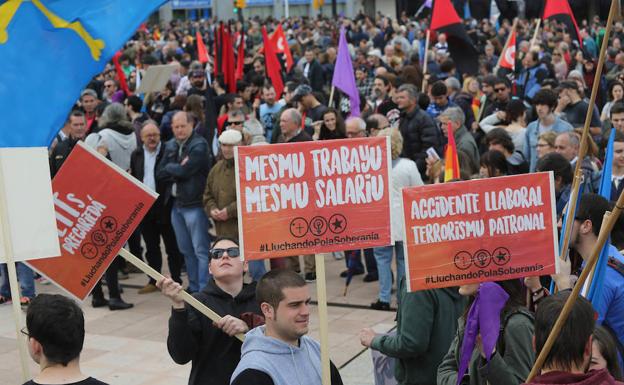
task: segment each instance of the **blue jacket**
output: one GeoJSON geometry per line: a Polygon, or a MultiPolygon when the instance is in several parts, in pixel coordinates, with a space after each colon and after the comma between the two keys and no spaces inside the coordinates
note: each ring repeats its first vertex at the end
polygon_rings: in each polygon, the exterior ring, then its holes
{"type": "Polygon", "coordinates": [[[533,97],[541,88],[542,81],[548,76],[548,71],[546,67],[543,63],[541,63],[533,67],[527,69],[523,69],[518,79],[517,86],[518,84],[518,96],[526,100],[530,101],[533,97]]]}
{"type": "Polygon", "coordinates": [[[203,196],[208,173],[211,167],[212,162],[212,158],[207,141],[200,135],[193,133],[181,146],[174,137],[166,143],[165,152],[162,160],[158,165],[156,172],[156,178],[158,182],[163,182],[167,184],[164,200],[165,204],[172,196],[172,185],[176,184],[176,205],[184,207],[202,206],[203,196]],[[188,157],[188,160],[182,164],[183,160],[188,157]]]}
{"type": "MultiPolygon", "coordinates": [[[[537,145],[540,129],[540,123],[539,119],[528,124],[525,134],[524,147],[523,152],[527,160],[529,160],[530,166],[530,172],[535,172],[537,160],[537,145]]],[[[572,125],[556,116],[555,122],[552,127],[552,131],[559,133],[565,132],[574,130],[573,129],[572,125]]]]}
{"type": "MultiPolygon", "coordinates": [[[[598,322],[609,326],[615,333],[620,342],[624,345],[624,276],[619,272],[610,266],[607,266],[602,284],[601,295],[594,305],[595,309],[598,313],[598,322]]],[[[609,256],[614,258],[624,264],[624,257],[613,245],[609,245],[609,256]]]]}

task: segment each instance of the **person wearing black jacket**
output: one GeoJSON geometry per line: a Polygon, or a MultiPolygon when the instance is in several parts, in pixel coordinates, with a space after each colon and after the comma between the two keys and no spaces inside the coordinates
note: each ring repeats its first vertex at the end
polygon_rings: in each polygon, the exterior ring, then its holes
{"type": "MultiPolygon", "coordinates": [[[[171,209],[171,202],[165,206],[163,197],[166,187],[163,182],[157,183],[155,177],[156,165],[162,160],[164,153],[164,147],[160,140],[160,133],[157,123],[151,119],[143,123],[140,132],[142,146],[133,152],[131,156],[131,174],[150,188],[159,193],[159,197],[143,219],[136,233],[135,240],[140,243],[140,235],[144,239],[146,246],[146,259],[151,267],[160,272],[162,267],[162,255],[160,245],[160,240],[162,236],[167,254],[169,269],[172,279],[178,283],[182,283],[180,276],[182,260],[182,256],[177,246],[174,232],[170,221],[171,209]]],[[[156,291],[155,280],[150,278],[149,283],[138,291],[139,295],[156,291]]],[[[140,253],[132,252],[140,258],[140,253]]],[[[140,251],[140,244],[138,250],[140,251]]]]}
{"type": "Polygon", "coordinates": [[[401,113],[399,128],[404,140],[403,150],[401,156],[415,161],[421,174],[426,176],[426,165],[425,161],[427,148],[433,147],[439,154],[443,154],[443,134],[429,114],[419,108],[417,103],[418,97],[418,92],[416,87],[411,84],[403,84],[398,88],[396,96],[396,101],[401,113]]]}
{"type": "Polygon", "coordinates": [[[322,92],[324,84],[324,78],[322,66],[320,64],[316,59],[316,54],[313,47],[308,47],[305,52],[305,62],[303,65],[303,73],[305,77],[308,81],[312,89],[317,92],[322,92]]]}
{"type": "Polygon", "coordinates": [[[203,209],[203,194],[208,173],[212,163],[212,159],[207,140],[193,132],[193,116],[186,112],[180,111],[173,116],[172,127],[174,138],[167,142],[162,161],[157,164],[156,183],[164,183],[166,187],[163,197],[163,204],[172,204],[172,210],[171,219],[179,248],[185,259],[189,282],[188,291],[197,292],[207,285],[210,242],[210,237],[208,233],[209,221],[203,209]]]}
{"type": "Polygon", "coordinates": [[[71,152],[78,141],[84,140],[86,133],[86,119],[84,113],[78,110],[74,110],[70,115],[68,120],[69,132],[67,137],[56,144],[49,157],[51,177],[54,177],[64,162],[71,152]]]}
{"type": "Polygon", "coordinates": [[[165,296],[172,300],[172,312],[169,321],[169,332],[167,343],[169,354],[176,363],[183,364],[193,361],[188,385],[227,385],[240,359],[242,342],[233,336],[246,332],[255,327],[264,324],[264,318],[255,297],[256,284],[243,284],[243,275],[247,270],[247,262],[240,260],[238,244],[232,239],[218,238],[211,251],[210,270],[212,276],[207,285],[201,292],[195,293],[194,297],[221,316],[219,321],[213,322],[193,308],[185,304],[179,297],[179,293],[183,290],[181,285],[168,278],[158,281],[157,285],[165,296]]]}

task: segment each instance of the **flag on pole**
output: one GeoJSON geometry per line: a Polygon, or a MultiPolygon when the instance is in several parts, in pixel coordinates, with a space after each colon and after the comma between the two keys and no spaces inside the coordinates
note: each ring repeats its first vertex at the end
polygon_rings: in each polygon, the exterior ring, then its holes
{"type": "MultiPolygon", "coordinates": [[[[592,279],[586,294],[586,298],[591,302],[595,309],[601,309],[601,297],[602,285],[606,271],[609,256],[610,240],[610,236],[602,248],[592,279]]],[[[604,166],[599,189],[599,194],[608,200],[610,199],[612,183],[611,180],[612,175],[613,151],[615,136],[615,128],[612,127],[605,153],[605,159],[604,166]]]]}
{"type": "Polygon", "coordinates": [[[52,1],[33,0],[29,1],[5,1],[0,4],[0,69],[3,85],[15,84],[19,87],[0,87],[0,99],[2,103],[3,121],[12,123],[0,125],[0,147],[29,147],[48,146],[64,123],[68,112],[92,77],[103,70],[106,64],[121,47],[135,32],[142,21],[165,1],[161,0],[92,0],[87,2],[78,0],[52,1]],[[24,106],[37,106],[37,114],[28,113],[24,106]],[[40,82],[45,77],[45,86],[40,82]]]}
{"type": "Polygon", "coordinates": [[[265,25],[262,28],[263,41],[265,53],[265,58],[266,72],[271,81],[274,88],[276,92],[276,98],[280,98],[282,94],[284,86],[281,71],[281,66],[277,58],[274,45],[270,41],[268,37],[267,31],[265,25]]]}
{"type": "Polygon", "coordinates": [[[237,62],[235,76],[236,81],[243,79],[244,71],[245,46],[245,34],[243,29],[240,34],[240,39],[237,52],[237,62]]]}
{"type": "Polygon", "coordinates": [[[196,32],[196,37],[197,51],[198,59],[202,64],[207,63],[209,59],[208,56],[207,50],[202,37],[198,29],[196,32]]]}
{"type": "Polygon", "coordinates": [[[214,32],[213,55],[213,63],[214,63],[213,67],[214,71],[213,71],[215,79],[221,72],[220,69],[221,69],[220,65],[221,59],[221,51],[220,47],[221,43],[221,31],[223,30],[223,26],[221,23],[217,28],[215,25],[214,32]]]}
{"type": "Polygon", "coordinates": [[[339,41],[338,52],[333,74],[332,85],[350,97],[350,115],[355,117],[360,116],[360,102],[359,91],[357,87],[352,63],[348,48],[345,29],[341,28],[339,41]]]}
{"type": "Polygon", "coordinates": [[[457,150],[452,126],[450,120],[447,124],[447,129],[448,143],[445,152],[444,182],[447,182],[451,180],[460,178],[460,170],[459,166],[457,150]]]}
{"type": "Polygon", "coordinates": [[[501,56],[501,59],[499,65],[500,67],[508,69],[515,73],[516,42],[516,32],[514,28],[509,36],[507,44],[505,49],[501,56]]]}
{"type": "Polygon", "coordinates": [[[126,77],[124,72],[119,62],[119,59],[123,52],[119,51],[113,56],[112,61],[119,79],[119,83],[120,87],[124,92],[126,96],[127,97],[131,95],[131,93],[128,86],[126,77]]]}
{"type": "Polygon", "coordinates": [[[229,93],[236,93],[237,91],[236,87],[235,62],[233,44],[229,27],[224,27],[221,31],[221,54],[222,60],[220,64],[224,77],[224,81],[226,84],[229,93]]]}
{"type": "Polygon", "coordinates": [[[457,13],[450,0],[436,0],[433,5],[431,25],[430,29],[439,33],[445,33],[447,36],[447,40],[450,54],[454,61],[460,73],[472,75],[478,73],[478,53],[472,41],[466,32],[462,22],[457,13]]]}
{"type": "Polygon", "coordinates": [[[293,65],[294,65],[294,61],[290,49],[289,45],[284,33],[283,28],[280,23],[270,39],[275,42],[276,52],[279,53],[284,54],[285,58],[286,68],[286,72],[289,72],[293,65]]]}
{"type": "Polygon", "coordinates": [[[577,40],[581,49],[583,45],[578,26],[572,11],[568,2],[568,0],[546,0],[543,16],[543,20],[551,18],[566,25],[567,29],[573,40],[577,40]]]}

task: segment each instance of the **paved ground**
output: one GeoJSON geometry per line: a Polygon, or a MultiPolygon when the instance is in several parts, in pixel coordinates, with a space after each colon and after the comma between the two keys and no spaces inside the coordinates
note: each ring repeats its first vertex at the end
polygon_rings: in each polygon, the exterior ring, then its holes
{"type": "MultiPolygon", "coordinates": [[[[131,274],[129,279],[121,282],[125,287],[123,298],[136,306],[132,309],[113,313],[107,309],[93,309],[88,301],[83,304],[86,320],[87,335],[81,361],[83,371],[113,385],[183,385],[187,383],[190,365],[181,366],[174,363],[168,355],[166,348],[167,324],[169,313],[169,301],[158,293],[138,295],[136,289],[148,281],[143,274],[131,274]]],[[[386,332],[394,326],[395,313],[369,310],[367,306],[376,299],[378,283],[362,283],[362,276],[354,277],[347,296],[343,296],[344,282],[338,275],[345,267],[344,260],[338,261],[330,256],[326,256],[328,302],[329,306],[329,325],[330,357],[340,369],[345,385],[373,385],[373,378],[370,351],[364,351],[356,335],[362,327],[370,326],[379,332],[386,332]]],[[[12,306],[0,305],[0,385],[22,384],[19,357],[15,337],[12,306]]],[[[318,318],[315,306],[311,320],[311,335],[318,340],[318,318]]],[[[54,287],[37,284],[38,292],[61,292],[54,287]]],[[[36,373],[39,369],[31,362],[32,373],[36,373]]],[[[315,288],[312,284],[313,299],[316,298],[315,288]]]]}

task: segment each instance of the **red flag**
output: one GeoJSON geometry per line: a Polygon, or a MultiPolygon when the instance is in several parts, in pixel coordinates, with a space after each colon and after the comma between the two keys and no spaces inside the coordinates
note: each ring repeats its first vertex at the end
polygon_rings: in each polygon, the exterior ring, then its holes
{"type": "Polygon", "coordinates": [[[502,53],[500,62],[499,67],[506,68],[515,71],[516,42],[516,31],[512,29],[512,32],[509,37],[507,45],[503,53],[502,53]]]}
{"type": "Polygon", "coordinates": [[[553,17],[556,20],[565,24],[573,39],[578,41],[581,49],[583,45],[578,26],[572,11],[568,2],[568,0],[547,0],[544,9],[543,20],[553,17]]]}
{"type": "Polygon", "coordinates": [[[270,43],[265,25],[262,28],[263,40],[265,52],[266,72],[271,80],[273,85],[276,92],[276,96],[279,100],[283,91],[283,83],[281,71],[281,67],[276,55],[274,46],[270,43]]]}
{"type": "Polygon", "coordinates": [[[430,29],[439,33],[445,33],[447,37],[449,52],[456,64],[459,71],[463,74],[476,74],[478,71],[478,53],[472,41],[466,32],[462,22],[457,13],[450,0],[436,0],[433,6],[431,25],[430,29]]]}
{"type": "Polygon", "coordinates": [[[237,81],[243,79],[244,66],[245,48],[245,35],[243,30],[240,34],[240,40],[238,48],[237,57],[237,64],[236,69],[235,78],[237,81]]]}
{"type": "Polygon", "coordinates": [[[285,55],[286,71],[288,73],[294,64],[294,61],[286,38],[281,24],[280,23],[271,38],[272,43],[273,42],[276,49],[276,53],[282,53],[285,55]]]}
{"type": "Polygon", "coordinates": [[[196,33],[196,39],[197,49],[198,59],[202,64],[208,62],[208,53],[199,30],[197,30],[196,33]]]}
{"type": "Polygon", "coordinates": [[[129,89],[124,72],[119,62],[119,59],[123,52],[119,51],[114,55],[112,60],[116,70],[119,79],[119,83],[121,88],[124,92],[126,95],[126,97],[131,95],[132,94],[129,89]]]}
{"type": "Polygon", "coordinates": [[[460,170],[458,160],[458,155],[452,127],[451,122],[448,122],[447,126],[447,130],[448,142],[445,152],[444,182],[447,182],[451,180],[460,178],[460,170]]]}
{"type": "Polygon", "coordinates": [[[235,67],[235,62],[233,46],[231,37],[229,27],[222,30],[221,41],[222,57],[221,66],[224,76],[224,80],[228,87],[228,92],[232,93],[236,93],[236,88],[235,67]]]}

